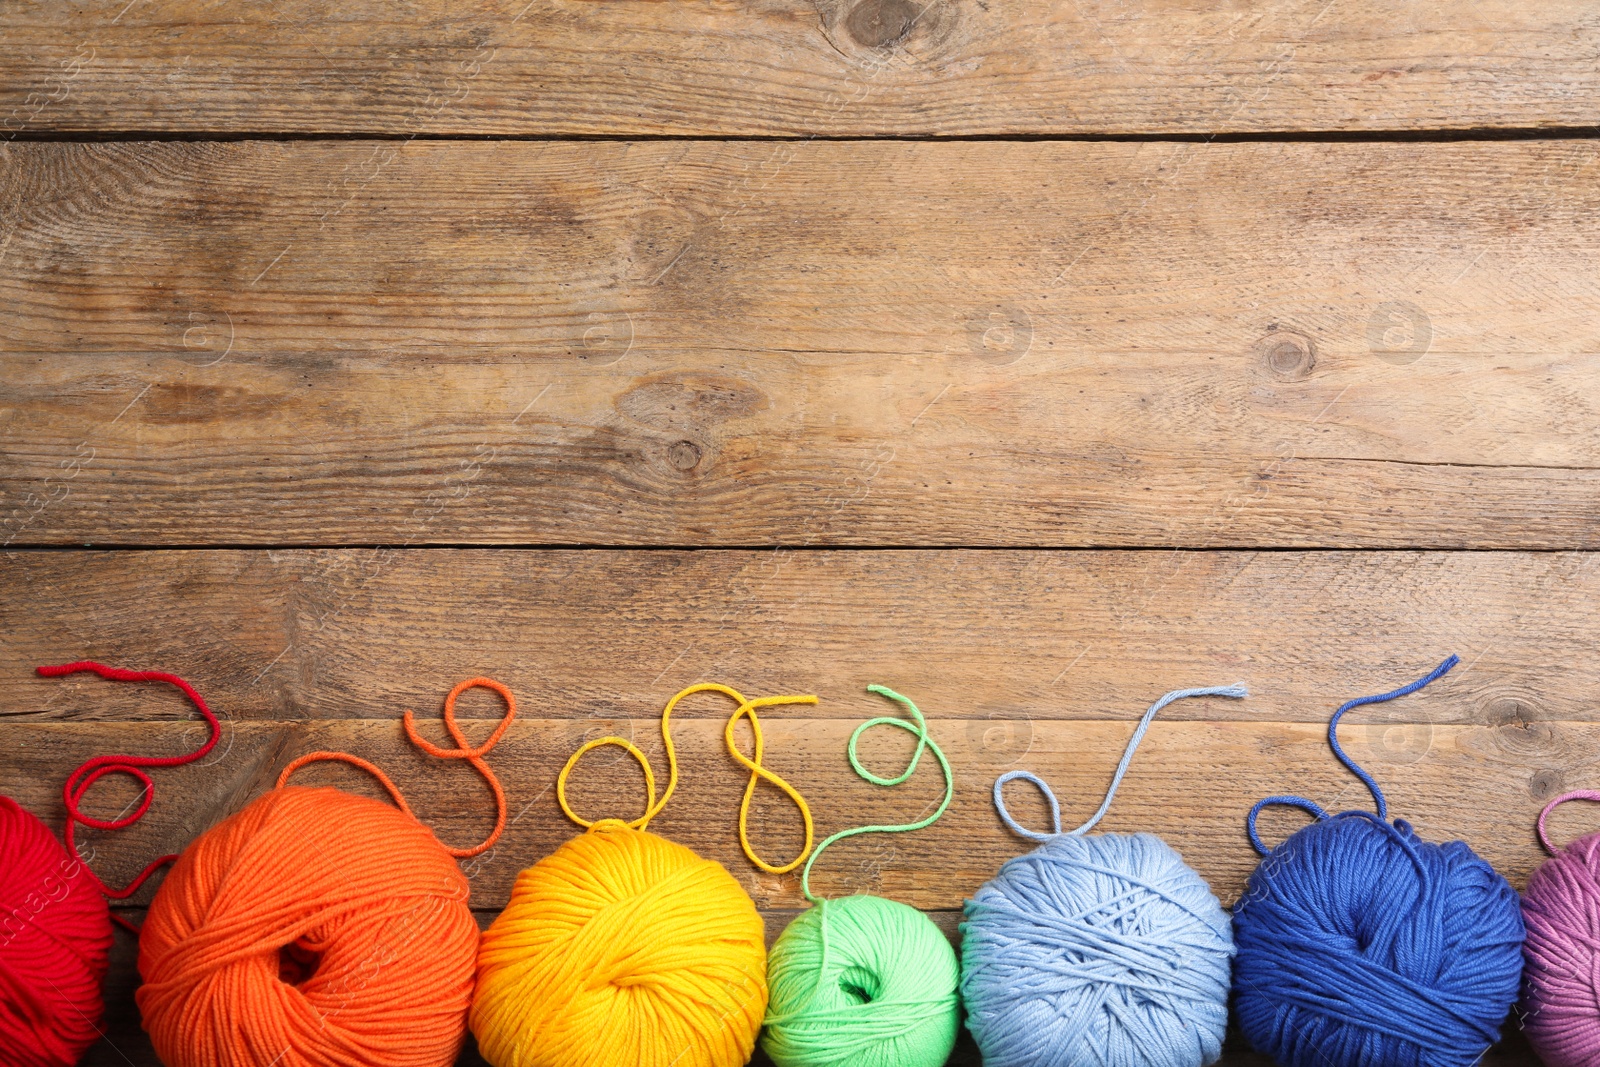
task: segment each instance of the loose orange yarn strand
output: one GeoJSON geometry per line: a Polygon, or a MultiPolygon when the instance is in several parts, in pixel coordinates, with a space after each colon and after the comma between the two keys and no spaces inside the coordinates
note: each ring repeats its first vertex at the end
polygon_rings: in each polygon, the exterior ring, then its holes
{"type": "Polygon", "coordinates": [[[755,708],[786,704],[817,704],[816,695],[767,697],[750,700],[734,689],[715,683],[701,683],[684,689],[670,699],[663,710],[660,722],[669,771],[668,785],[658,801],[655,794],[655,777],[648,758],[629,740],[616,735],[588,741],[570,756],[557,778],[557,796],[560,807],[573,822],[586,829],[610,823],[621,823],[641,831],[664,808],[676,788],[678,776],[675,748],[670,731],[670,717],[677,704],[685,697],[700,692],[719,692],[738,702],[739,706],[728,721],[724,733],[726,744],[734,758],[752,772],[741,802],[739,817],[739,837],[745,855],[760,869],[777,874],[785,873],[799,866],[811,849],[814,833],[811,813],[803,796],[781,777],[763,766],[764,742],[755,708]],[[647,793],[646,810],[642,816],[630,822],[618,819],[585,820],[573,810],[566,796],[566,780],[582,757],[592,750],[604,746],[619,746],[635,758],[643,770],[647,793]],[[757,855],[748,838],[748,811],[757,781],[763,778],[777,786],[794,801],[802,816],[805,830],[805,843],[800,855],[784,866],[770,865],[757,855]],[[741,717],[749,717],[754,737],[754,759],[747,757],[737,748],[733,734],[735,724],[741,717]]]}
{"type": "MultiPolygon", "coordinates": [[[[465,759],[485,780],[491,788],[496,803],[496,825],[486,840],[472,848],[460,849],[441,844],[450,855],[459,858],[475,857],[493,847],[503,833],[506,822],[506,803],[503,790],[494,772],[483,758],[502,738],[516,714],[516,702],[511,690],[500,682],[484,677],[478,677],[461,682],[452,689],[445,699],[443,717],[446,729],[458,747],[447,749],[436,746],[419,735],[415,727],[414,712],[405,710],[402,722],[410,741],[429,755],[444,759],[465,759]],[[454,708],[457,697],[465,691],[476,687],[488,688],[502,696],[507,706],[506,714],[484,743],[476,747],[471,747],[456,721],[454,708]]],[[[344,752],[318,751],[299,757],[286,766],[279,776],[277,787],[283,787],[291,775],[302,766],[319,761],[343,762],[367,771],[379,782],[402,811],[415,820],[415,815],[394,783],[380,768],[365,759],[344,752]]]]}

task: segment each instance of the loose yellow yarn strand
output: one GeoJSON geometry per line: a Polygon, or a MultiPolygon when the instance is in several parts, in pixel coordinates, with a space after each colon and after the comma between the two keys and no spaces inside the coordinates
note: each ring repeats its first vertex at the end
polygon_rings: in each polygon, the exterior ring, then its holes
{"type": "Polygon", "coordinates": [[[785,705],[816,705],[819,697],[812,695],[801,696],[776,696],[744,701],[727,722],[724,732],[726,745],[733,758],[752,772],[740,803],[738,826],[741,845],[748,859],[761,870],[774,874],[788,873],[800,866],[812,849],[814,838],[814,825],[809,806],[799,792],[777,774],[763,766],[764,740],[755,708],[785,705]],[[794,802],[802,817],[804,829],[804,844],[798,855],[789,863],[779,866],[767,863],[755,851],[748,838],[748,819],[749,809],[758,781],[763,778],[779,788],[794,802]],[[747,758],[738,748],[734,738],[734,729],[739,719],[748,716],[754,740],[753,758],[747,758]]]}
{"type": "Polygon", "coordinates": [[[679,775],[670,718],[681,700],[700,692],[721,692],[752,719],[757,765],[766,750],[753,702],[726,686],[699,683],[678,693],[663,708],[659,722],[669,770],[660,796],[650,759],[629,739],[611,736],[584,743],[566,762],[557,779],[558,804],[570,820],[587,830],[519,874],[506,908],[482,936],[470,1018],[481,1056],[493,1067],[744,1067],[754,1050],[768,1002],[764,924],[747,890],[723,864],[646,829],[675,793],[679,775]],[[645,773],[646,795],[643,813],[630,822],[619,817],[587,821],[574,811],[565,786],[581,758],[601,746],[617,746],[632,755],[645,773]]]}
{"type": "Polygon", "coordinates": [[[668,785],[658,801],[656,797],[655,777],[647,756],[629,740],[615,735],[588,741],[571,755],[557,778],[557,799],[565,815],[584,829],[617,822],[642,831],[664,807],[676,789],[678,773],[675,749],[670,730],[670,716],[681,699],[700,692],[718,692],[736,701],[739,706],[725,725],[724,740],[732,757],[751,772],[741,801],[738,824],[741,847],[751,862],[763,871],[779,875],[796,869],[810,854],[814,838],[814,825],[809,807],[803,796],[780,776],[763,766],[764,740],[756,708],[784,705],[813,705],[819,702],[816,695],[779,696],[748,699],[732,688],[715,683],[701,683],[683,689],[668,701],[661,714],[661,729],[669,769],[668,785]],[[572,808],[566,796],[566,780],[581,758],[593,749],[605,746],[619,746],[635,758],[643,770],[648,794],[644,815],[629,823],[619,819],[584,820],[572,808]],[[748,837],[748,813],[756,786],[762,778],[779,788],[794,802],[802,817],[805,835],[803,850],[790,862],[780,866],[767,863],[756,852],[748,837]],[[743,755],[734,738],[734,728],[741,718],[749,718],[754,740],[753,758],[743,755]]]}

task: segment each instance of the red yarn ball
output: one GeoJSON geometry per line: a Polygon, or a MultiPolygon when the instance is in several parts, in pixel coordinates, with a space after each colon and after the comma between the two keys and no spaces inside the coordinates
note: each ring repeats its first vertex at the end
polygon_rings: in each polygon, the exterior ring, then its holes
{"type": "Polygon", "coordinates": [[[107,973],[112,936],[111,919],[105,898],[82,862],[72,855],[38,818],[0,794],[0,1067],[72,1067],[99,1036],[103,1013],[102,983],[107,973]]]}

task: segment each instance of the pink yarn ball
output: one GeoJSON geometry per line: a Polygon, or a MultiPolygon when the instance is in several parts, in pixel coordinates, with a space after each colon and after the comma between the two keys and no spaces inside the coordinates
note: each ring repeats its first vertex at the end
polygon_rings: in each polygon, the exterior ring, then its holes
{"type": "Polygon", "coordinates": [[[1526,930],[1523,1005],[1523,1025],[1531,1044],[1548,1067],[1584,1067],[1600,1062],[1600,895],[1600,836],[1600,832],[1578,839],[1552,856],[1533,874],[1523,899],[1523,913],[1526,930]]]}

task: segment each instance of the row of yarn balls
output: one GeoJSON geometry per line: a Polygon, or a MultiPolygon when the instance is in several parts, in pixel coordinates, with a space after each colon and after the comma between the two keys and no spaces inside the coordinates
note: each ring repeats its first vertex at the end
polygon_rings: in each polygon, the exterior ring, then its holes
{"type": "MultiPolygon", "coordinates": [[[[520,873],[506,908],[481,935],[468,906],[469,884],[454,857],[407,811],[330,788],[278,787],[211,828],[183,851],[154,898],[139,937],[139,1010],[156,1052],[169,1067],[445,1067],[459,1055],[469,1028],[493,1067],[732,1067],[749,1061],[759,1038],[778,1067],[938,1067],[951,1053],[962,1017],[990,1067],[1199,1067],[1220,1057],[1230,1007],[1252,1045],[1286,1067],[1473,1064],[1496,1039],[1520,991],[1526,990],[1525,1029],[1550,1067],[1600,1063],[1598,834],[1573,843],[1535,872],[1524,900],[1463,842],[1423,842],[1408,825],[1353,811],[1305,826],[1268,854],[1230,915],[1178,853],[1151,834],[1054,834],[1038,849],[1010,860],[966,903],[960,959],[932,920],[909,906],[869,895],[827,901],[800,914],[767,954],[761,915],[727,869],[658,834],[604,821],[520,873]]],[[[98,1036],[112,930],[107,903],[77,860],[36,816],[0,796],[0,1063],[10,1067],[72,1067],[98,1036]]]]}

